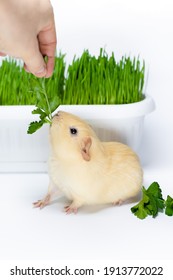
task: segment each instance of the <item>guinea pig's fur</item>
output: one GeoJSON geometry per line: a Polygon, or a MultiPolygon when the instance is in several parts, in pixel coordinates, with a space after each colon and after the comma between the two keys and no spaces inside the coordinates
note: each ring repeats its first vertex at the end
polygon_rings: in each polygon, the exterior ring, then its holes
{"type": "Polygon", "coordinates": [[[143,177],[142,169],[138,157],[128,146],[118,142],[101,142],[93,130],[90,125],[89,125],[78,117],[63,111],[59,111],[53,118],[52,124],[50,128],[50,138],[51,154],[49,160],[49,171],[50,181],[48,193],[44,199],[33,204],[41,208],[48,204],[58,190],[66,196],[71,202],[70,206],[65,207],[67,213],[76,212],[79,207],[83,205],[114,203],[112,204],[120,203],[128,199],[137,195],[141,189],[143,177]]]}

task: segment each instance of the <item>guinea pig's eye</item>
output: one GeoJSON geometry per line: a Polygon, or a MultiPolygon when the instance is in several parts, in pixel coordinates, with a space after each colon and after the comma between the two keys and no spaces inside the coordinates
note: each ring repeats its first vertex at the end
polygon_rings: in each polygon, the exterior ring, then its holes
{"type": "Polygon", "coordinates": [[[78,131],[75,127],[71,127],[70,130],[71,135],[77,135],[78,131]]]}

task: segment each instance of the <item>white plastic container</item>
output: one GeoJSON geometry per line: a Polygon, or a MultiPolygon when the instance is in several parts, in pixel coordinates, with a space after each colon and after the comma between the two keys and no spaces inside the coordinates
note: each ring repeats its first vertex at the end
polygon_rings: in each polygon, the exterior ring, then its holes
{"type": "MultiPolygon", "coordinates": [[[[34,107],[32,106],[0,106],[0,172],[47,172],[47,162],[49,151],[48,135],[49,133],[49,126],[45,125],[35,133],[31,135],[27,135],[27,129],[30,122],[36,120],[36,116],[31,114],[34,107]]],[[[63,110],[74,114],[80,117],[90,123],[97,134],[102,141],[119,141],[128,145],[135,151],[138,152],[140,147],[141,139],[143,132],[143,126],[144,118],[146,115],[154,110],[155,106],[152,98],[147,96],[143,101],[135,103],[120,105],[61,105],[57,110],[63,110]]]]}
{"type": "Polygon", "coordinates": [[[36,120],[37,116],[31,113],[35,106],[0,106],[0,172],[46,172],[47,168],[47,161],[49,152],[48,135],[49,126],[47,125],[44,126],[39,130],[35,133],[31,135],[27,134],[27,131],[29,123],[36,120]]]}
{"type": "Polygon", "coordinates": [[[99,137],[103,141],[118,141],[128,145],[136,152],[139,150],[143,131],[143,127],[144,117],[155,109],[155,105],[153,100],[151,97],[147,96],[143,101],[129,104],[117,105],[63,105],[59,106],[58,110],[66,111],[74,114],[89,122],[99,137]]]}

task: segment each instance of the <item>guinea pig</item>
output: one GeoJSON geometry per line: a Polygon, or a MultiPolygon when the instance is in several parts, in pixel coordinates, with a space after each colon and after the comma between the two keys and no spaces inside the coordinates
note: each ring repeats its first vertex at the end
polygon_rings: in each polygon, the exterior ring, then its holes
{"type": "Polygon", "coordinates": [[[118,142],[101,142],[90,125],[76,116],[60,110],[53,118],[50,128],[50,143],[51,151],[49,161],[49,173],[50,181],[47,194],[44,199],[34,203],[34,206],[42,208],[51,202],[58,193],[64,194],[71,203],[65,207],[66,213],[77,212],[78,208],[84,205],[103,204],[113,203],[114,204],[120,204],[128,199],[136,196],[141,190],[143,178],[143,173],[138,156],[128,146],[118,142]]]}

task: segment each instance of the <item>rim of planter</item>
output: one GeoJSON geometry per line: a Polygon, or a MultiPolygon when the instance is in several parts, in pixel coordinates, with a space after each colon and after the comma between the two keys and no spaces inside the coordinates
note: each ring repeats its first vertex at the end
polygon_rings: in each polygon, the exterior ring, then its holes
{"type": "MultiPolygon", "coordinates": [[[[128,104],[121,104],[95,105],[97,104],[89,105],[61,105],[54,111],[63,110],[75,114],[79,114],[83,118],[90,118],[95,117],[99,119],[109,119],[114,117],[118,118],[141,117],[146,115],[152,112],[155,108],[155,104],[153,99],[149,96],[145,96],[145,99],[139,102],[132,103],[128,104]]],[[[19,106],[11,105],[7,105],[5,106],[0,106],[0,119],[7,119],[5,120],[12,119],[31,119],[35,120],[37,115],[32,115],[32,110],[36,107],[32,105],[17,105],[19,106]]]]}
{"type": "Polygon", "coordinates": [[[149,96],[145,96],[145,99],[141,101],[133,103],[127,104],[119,104],[95,105],[61,105],[57,108],[56,112],[58,110],[64,110],[68,112],[79,114],[80,114],[81,117],[86,118],[92,118],[93,115],[99,119],[110,119],[110,117],[122,118],[126,118],[141,117],[146,115],[150,113],[155,110],[155,104],[153,99],[149,96]]]}
{"type": "Polygon", "coordinates": [[[33,120],[31,119],[36,120],[37,116],[36,114],[35,117],[32,113],[32,110],[36,109],[34,105],[0,105],[0,119],[3,120],[12,120],[10,119],[17,120],[27,120],[25,119],[33,120]]]}

